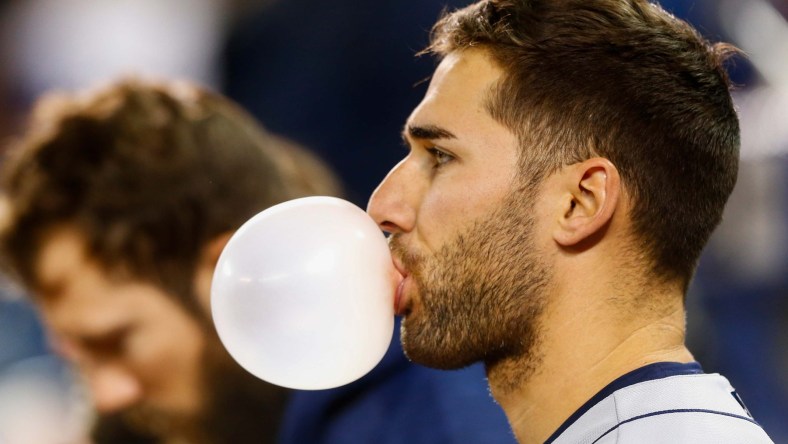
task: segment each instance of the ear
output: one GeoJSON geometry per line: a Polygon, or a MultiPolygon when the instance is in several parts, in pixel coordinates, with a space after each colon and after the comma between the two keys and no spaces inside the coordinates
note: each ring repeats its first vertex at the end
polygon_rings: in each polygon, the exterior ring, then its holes
{"type": "Polygon", "coordinates": [[[611,220],[617,207],[620,193],[620,177],[617,169],[607,158],[594,158],[566,167],[560,174],[564,176],[560,182],[563,186],[559,220],[553,233],[554,240],[562,246],[568,247],[574,246],[601,232],[611,220]]]}
{"type": "Polygon", "coordinates": [[[234,232],[225,232],[213,238],[203,246],[194,276],[194,289],[200,304],[206,313],[210,313],[210,290],[215,267],[223,250],[234,232]]]}
{"type": "Polygon", "coordinates": [[[203,248],[201,254],[200,263],[208,266],[212,268],[215,267],[224,248],[233,234],[233,232],[225,232],[211,239],[203,248]]]}

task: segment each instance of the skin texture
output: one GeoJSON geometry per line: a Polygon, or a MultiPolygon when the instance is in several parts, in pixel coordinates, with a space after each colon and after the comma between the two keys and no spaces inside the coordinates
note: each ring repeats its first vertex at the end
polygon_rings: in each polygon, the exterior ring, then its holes
{"type": "Polygon", "coordinates": [[[537,318],[544,305],[544,299],[541,292],[549,281],[549,272],[534,251],[530,249],[533,221],[523,207],[528,201],[529,196],[517,193],[501,203],[501,209],[492,213],[489,218],[475,222],[471,228],[446,244],[435,255],[419,255],[408,253],[400,237],[394,236],[391,241],[393,253],[402,259],[402,267],[410,272],[409,278],[418,292],[407,295],[412,301],[403,325],[401,336],[404,350],[410,359],[434,368],[447,369],[460,368],[479,361],[493,362],[512,353],[528,356],[528,366],[532,369],[537,358],[533,353],[538,331],[537,318]]]}
{"type": "Polygon", "coordinates": [[[684,346],[683,283],[651,280],[633,240],[627,195],[615,166],[605,158],[592,158],[548,172],[538,171],[527,162],[538,146],[520,146],[516,137],[489,115],[485,105],[490,89],[503,73],[483,50],[475,49],[448,53],[437,69],[424,99],[409,117],[404,134],[411,148],[408,156],[389,173],[370,200],[368,212],[390,234],[395,263],[404,278],[399,291],[403,347],[414,361],[440,368],[457,368],[479,360],[485,361],[492,393],[504,409],[520,443],[544,442],[577,407],[616,377],[647,364],[662,361],[689,362],[693,358],[684,346]]]}

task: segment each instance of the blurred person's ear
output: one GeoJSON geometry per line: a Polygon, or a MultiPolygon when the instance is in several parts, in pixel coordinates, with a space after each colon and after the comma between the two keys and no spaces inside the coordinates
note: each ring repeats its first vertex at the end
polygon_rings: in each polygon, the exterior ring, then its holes
{"type": "Polygon", "coordinates": [[[210,290],[215,267],[224,248],[233,234],[233,232],[229,231],[216,236],[204,245],[201,251],[200,257],[197,263],[194,279],[194,290],[200,305],[206,315],[210,318],[211,314],[210,303],[210,290]]]}

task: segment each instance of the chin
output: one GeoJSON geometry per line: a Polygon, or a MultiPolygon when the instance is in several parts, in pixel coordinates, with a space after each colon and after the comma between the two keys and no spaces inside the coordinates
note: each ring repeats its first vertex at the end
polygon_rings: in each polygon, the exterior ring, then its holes
{"type": "Polygon", "coordinates": [[[455,370],[464,368],[483,360],[484,354],[478,352],[476,347],[466,341],[450,342],[442,338],[458,337],[449,333],[442,334],[435,329],[426,327],[411,315],[403,320],[401,327],[401,340],[404,353],[410,361],[428,367],[441,370],[455,370]]]}
{"type": "Polygon", "coordinates": [[[435,350],[403,345],[403,349],[406,356],[412,362],[431,368],[441,370],[456,370],[464,368],[481,361],[481,359],[466,355],[448,354],[435,350]]]}

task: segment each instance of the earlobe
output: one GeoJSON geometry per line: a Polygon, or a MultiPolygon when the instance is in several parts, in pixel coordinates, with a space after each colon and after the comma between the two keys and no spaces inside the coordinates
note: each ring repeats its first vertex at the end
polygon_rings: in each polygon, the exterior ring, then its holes
{"type": "Polygon", "coordinates": [[[566,179],[561,182],[565,188],[562,192],[561,213],[553,234],[554,240],[562,246],[567,247],[575,246],[601,232],[612,218],[617,206],[620,192],[620,177],[616,168],[608,159],[600,158],[593,158],[583,162],[566,167],[564,173],[566,179]]]}

